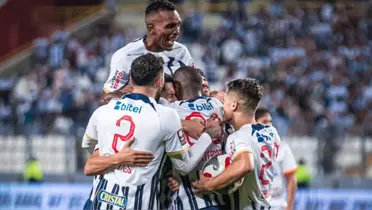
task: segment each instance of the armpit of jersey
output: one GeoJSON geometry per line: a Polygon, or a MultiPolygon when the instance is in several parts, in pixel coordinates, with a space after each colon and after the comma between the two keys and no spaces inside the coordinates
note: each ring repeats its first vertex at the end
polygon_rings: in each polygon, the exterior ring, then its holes
{"type": "Polygon", "coordinates": [[[98,141],[97,140],[92,138],[86,133],[85,134],[83,137],[82,144],[82,148],[86,149],[91,155],[94,151],[98,141]]]}

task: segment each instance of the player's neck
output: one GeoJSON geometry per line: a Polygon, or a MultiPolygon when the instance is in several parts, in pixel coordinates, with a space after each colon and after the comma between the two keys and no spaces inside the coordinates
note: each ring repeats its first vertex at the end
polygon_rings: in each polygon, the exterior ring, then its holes
{"type": "Polygon", "coordinates": [[[242,127],[247,124],[253,124],[255,123],[255,119],[253,117],[246,114],[239,112],[241,113],[235,113],[231,123],[235,130],[239,130],[242,127]]]}
{"type": "Polygon", "coordinates": [[[153,88],[142,86],[134,86],[133,89],[132,93],[137,93],[142,94],[149,97],[155,98],[157,90],[153,88]]]}
{"type": "Polygon", "coordinates": [[[147,50],[151,52],[160,52],[165,51],[158,45],[157,45],[155,41],[151,36],[147,35],[146,39],[144,39],[144,44],[147,50]]]}
{"type": "Polygon", "coordinates": [[[188,89],[189,90],[184,90],[182,93],[183,100],[188,100],[193,99],[197,97],[200,97],[201,95],[201,91],[195,91],[188,89]]]}

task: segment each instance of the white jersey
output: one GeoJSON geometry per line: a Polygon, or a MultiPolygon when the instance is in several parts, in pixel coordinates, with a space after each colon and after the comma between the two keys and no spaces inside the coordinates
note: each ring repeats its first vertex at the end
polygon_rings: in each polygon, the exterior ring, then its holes
{"type": "Polygon", "coordinates": [[[107,172],[99,178],[99,182],[92,193],[93,209],[160,209],[159,195],[160,196],[159,182],[164,164],[165,157],[165,153],[170,157],[174,167],[184,173],[190,172],[197,164],[203,156],[204,152],[212,142],[210,136],[206,134],[199,139],[197,143],[199,148],[191,148],[189,151],[189,146],[183,135],[180,118],[174,110],[157,104],[154,99],[141,94],[132,93],[125,95],[119,100],[113,99],[106,105],[100,107],[93,113],[86,130],[86,136],[89,138],[84,138],[83,147],[93,147],[94,143],[88,143],[86,139],[92,142],[96,142],[101,156],[108,156],[119,152],[129,138],[133,136],[136,138],[131,147],[132,149],[150,152],[154,154],[154,160],[146,167],[119,167],[107,172]]]}
{"type": "MultiPolygon", "coordinates": [[[[183,176],[175,173],[175,177],[180,181],[180,188],[173,198],[172,209],[190,209],[194,210],[214,206],[221,206],[222,202],[222,196],[218,196],[217,194],[203,195],[194,195],[194,189],[191,183],[194,181],[199,180],[200,171],[206,163],[212,158],[223,153],[222,143],[220,139],[215,139],[205,152],[203,159],[199,163],[197,167],[193,171],[188,174],[183,176]]],[[[168,105],[177,111],[181,119],[185,120],[189,120],[197,118],[201,119],[206,125],[206,122],[215,112],[220,120],[223,120],[223,105],[219,99],[201,96],[190,100],[177,101],[168,105]]],[[[194,147],[197,140],[185,135],[186,139],[191,147],[194,147]]]]}
{"type": "Polygon", "coordinates": [[[194,62],[187,48],[182,43],[175,42],[172,51],[152,52],[148,51],[145,46],[144,41],[146,36],[137,39],[130,43],[125,46],[114,53],[111,59],[110,68],[110,73],[108,78],[104,86],[104,90],[106,93],[114,91],[119,89],[128,83],[129,77],[131,67],[133,60],[142,55],[147,53],[151,53],[162,58],[164,62],[164,73],[171,75],[181,66],[193,66],[194,62]]]}
{"type": "Polygon", "coordinates": [[[277,175],[274,179],[272,187],[272,198],[271,202],[272,210],[277,209],[275,210],[283,209],[287,206],[286,197],[285,179],[285,175],[287,175],[291,174],[295,172],[297,168],[297,164],[290,148],[285,142],[281,142],[277,160],[281,171],[280,170],[281,173],[277,175]]]}
{"type": "Polygon", "coordinates": [[[275,128],[270,126],[266,126],[259,124],[247,124],[242,127],[230,135],[227,139],[225,150],[227,154],[231,156],[232,160],[239,154],[242,152],[251,152],[254,158],[254,171],[245,175],[243,184],[231,197],[230,209],[255,210],[266,210],[270,209],[272,183],[274,178],[279,172],[279,167],[277,161],[278,152],[280,143],[280,138],[275,128]]]}

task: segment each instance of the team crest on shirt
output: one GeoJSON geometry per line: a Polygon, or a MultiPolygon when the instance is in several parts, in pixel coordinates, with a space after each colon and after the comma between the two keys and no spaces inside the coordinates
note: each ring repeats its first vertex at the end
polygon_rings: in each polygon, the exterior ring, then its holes
{"type": "Polygon", "coordinates": [[[108,204],[117,206],[125,209],[127,200],[125,196],[119,196],[108,192],[102,189],[101,189],[98,194],[97,197],[98,197],[98,201],[103,202],[108,204]]]}
{"type": "Polygon", "coordinates": [[[186,144],[186,140],[183,132],[181,128],[180,130],[177,131],[177,134],[179,139],[182,146],[186,144]]]}

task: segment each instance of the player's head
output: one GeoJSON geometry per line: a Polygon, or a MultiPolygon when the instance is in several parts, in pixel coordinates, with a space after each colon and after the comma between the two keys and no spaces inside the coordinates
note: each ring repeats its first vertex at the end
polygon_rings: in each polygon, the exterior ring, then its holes
{"type": "Polygon", "coordinates": [[[238,79],[230,81],[227,85],[227,90],[226,94],[224,98],[224,111],[225,121],[228,121],[232,119],[235,113],[241,113],[253,117],[256,109],[260,101],[263,96],[263,88],[256,79],[247,78],[245,79],[238,79]]]}
{"type": "Polygon", "coordinates": [[[139,86],[143,86],[155,88],[156,90],[160,90],[163,88],[164,84],[164,79],[163,62],[162,58],[161,58],[149,53],[146,54],[138,57],[132,62],[130,74],[132,83],[134,87],[139,86]]]}
{"type": "Polygon", "coordinates": [[[150,38],[150,36],[156,46],[163,50],[168,50],[168,51],[172,50],[175,41],[178,37],[180,33],[181,18],[178,13],[174,4],[168,1],[164,0],[155,0],[150,2],[146,9],[145,14],[145,20],[147,29],[147,33],[150,38]]]}
{"type": "Polygon", "coordinates": [[[199,69],[198,68],[200,75],[201,73],[202,79],[202,95],[204,96],[208,96],[209,98],[210,94],[210,91],[209,84],[203,71],[199,69]]]}
{"type": "Polygon", "coordinates": [[[167,74],[165,74],[164,77],[165,77],[165,81],[164,86],[161,92],[161,97],[165,98],[166,99],[170,102],[172,102],[177,101],[175,89],[174,84],[174,82],[171,76],[167,74]]]}
{"type": "Polygon", "coordinates": [[[258,108],[255,113],[255,118],[256,122],[261,124],[266,125],[272,126],[272,118],[268,110],[269,109],[263,108],[258,108]]]}
{"type": "Polygon", "coordinates": [[[178,82],[181,86],[182,93],[183,99],[190,99],[190,97],[194,97],[199,96],[201,95],[202,85],[202,77],[199,72],[199,70],[189,66],[184,66],[177,69],[173,76],[174,81],[178,82]]]}

